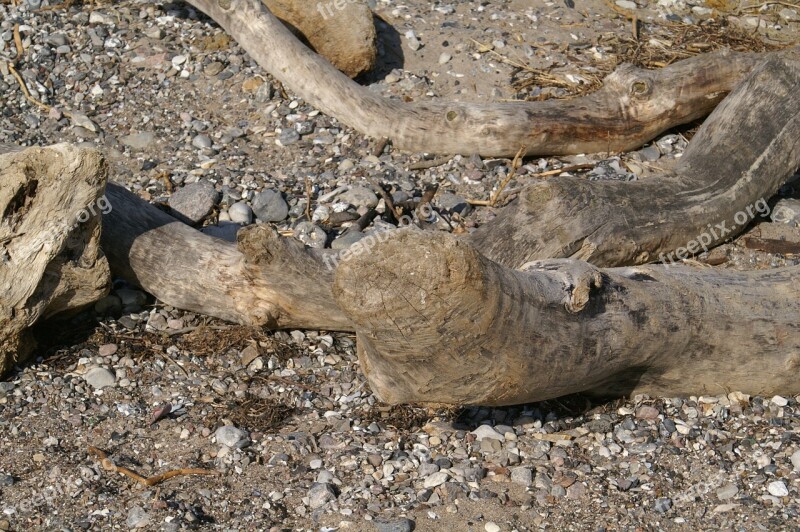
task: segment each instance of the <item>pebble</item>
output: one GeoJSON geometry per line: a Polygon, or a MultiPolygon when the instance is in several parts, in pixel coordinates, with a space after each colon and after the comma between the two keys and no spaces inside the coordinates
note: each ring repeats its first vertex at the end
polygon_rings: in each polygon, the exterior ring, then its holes
{"type": "Polygon", "coordinates": [[[336,493],[333,487],[327,483],[314,483],[308,493],[309,506],[313,509],[316,509],[321,507],[332,501],[336,500],[336,493]]]}
{"type": "MultiPolygon", "coordinates": [[[[791,455],[790,460],[792,464],[795,471],[800,471],[800,450],[797,450],[791,455]]],[[[1,386],[3,384],[1,383],[0,383],[1,386]]]]}
{"type": "Polygon", "coordinates": [[[735,497],[738,493],[739,490],[736,484],[732,483],[728,483],[718,489],[716,493],[719,500],[722,501],[735,497]]]}
{"type": "Polygon", "coordinates": [[[353,186],[343,193],[337,198],[340,201],[348,203],[355,207],[375,208],[379,201],[377,195],[370,188],[362,186],[353,186]]]}
{"type": "Polygon", "coordinates": [[[409,48],[414,51],[419,50],[422,45],[418,38],[413,30],[408,30],[405,34],[406,41],[409,48]]]}
{"type": "Polygon", "coordinates": [[[244,202],[237,202],[229,207],[228,212],[231,222],[239,224],[248,225],[253,222],[253,212],[250,206],[244,202]]]}
{"type": "Polygon", "coordinates": [[[116,383],[116,379],[115,374],[104,368],[98,367],[94,367],[87,371],[84,376],[84,380],[93,388],[97,390],[107,387],[113,387],[116,383]]]}
{"type": "Polygon", "coordinates": [[[208,181],[203,180],[195,183],[188,184],[174,192],[170,197],[168,203],[174,214],[179,218],[191,224],[198,223],[211,213],[219,200],[220,196],[213,184],[208,181]]]}
{"type": "Polygon", "coordinates": [[[150,147],[156,141],[156,135],[151,132],[141,132],[123,136],[119,140],[122,144],[136,150],[142,150],[150,147]]]}
{"type": "Polygon", "coordinates": [[[462,216],[468,216],[472,210],[472,207],[464,197],[449,192],[443,194],[438,197],[437,202],[441,209],[448,213],[457,213],[462,216]]]}
{"type": "Polygon", "coordinates": [[[800,227],[800,199],[788,198],[783,198],[778,201],[773,208],[770,214],[770,220],[776,223],[780,223],[789,225],[793,227],[800,227]]]}
{"type": "Polygon", "coordinates": [[[774,481],[769,483],[767,489],[770,494],[776,497],[784,497],[790,495],[787,487],[783,481],[774,481]]]}
{"type": "Polygon", "coordinates": [[[359,231],[349,230],[332,241],[331,248],[337,250],[345,249],[364,238],[366,235],[359,231]]]}
{"type": "Polygon", "coordinates": [[[575,482],[566,489],[566,494],[567,498],[574,499],[580,499],[584,498],[587,494],[587,489],[583,482],[575,482]]]}
{"type": "Polygon", "coordinates": [[[631,10],[636,10],[638,6],[637,7],[636,3],[630,0],[616,0],[616,5],[624,9],[631,10]]]}
{"type": "Polygon", "coordinates": [[[292,128],[284,128],[281,132],[275,142],[280,146],[287,146],[295,143],[299,141],[301,137],[300,133],[296,129],[292,128]]]}
{"type": "Polygon", "coordinates": [[[271,189],[266,189],[255,195],[251,203],[253,212],[258,219],[265,222],[280,222],[288,217],[289,209],[288,205],[279,192],[271,189]]]}
{"type": "Polygon", "coordinates": [[[500,532],[501,529],[499,525],[498,526],[495,522],[489,521],[485,523],[484,528],[485,532],[500,532]]]}
{"type": "Polygon", "coordinates": [[[15,481],[14,482],[14,478],[12,475],[3,473],[4,474],[0,474],[0,487],[9,487],[13,485],[15,481]]]}
{"type": "Polygon", "coordinates": [[[480,442],[487,438],[501,441],[505,440],[504,436],[499,433],[490,426],[484,424],[475,429],[472,433],[476,438],[476,440],[480,442]]]}
{"type": "Polygon", "coordinates": [[[533,475],[532,470],[528,467],[516,467],[511,469],[511,478],[512,482],[526,486],[526,487],[532,485],[533,481],[533,475]]]}
{"type": "Polygon", "coordinates": [[[434,488],[443,484],[450,478],[448,472],[438,471],[425,478],[423,485],[424,488],[434,488]]]}
{"type": "Polygon", "coordinates": [[[654,504],[654,508],[657,512],[661,513],[665,513],[672,508],[673,502],[671,498],[657,498],[654,504]]]}
{"type": "Polygon", "coordinates": [[[134,506],[129,510],[126,523],[129,529],[144,528],[149,524],[150,518],[149,514],[140,506],[134,506]]]}
{"type": "Polygon", "coordinates": [[[294,233],[295,238],[310,247],[319,249],[324,248],[327,240],[327,235],[323,229],[313,223],[306,221],[302,221],[295,226],[294,233]]]}
{"type": "Polygon", "coordinates": [[[642,406],[637,409],[635,414],[637,419],[648,420],[653,420],[657,419],[660,413],[656,408],[649,406],[642,406]]]}
{"type": "Polygon", "coordinates": [[[194,136],[192,140],[192,145],[198,149],[202,149],[211,148],[213,144],[212,140],[208,135],[204,134],[199,134],[194,136]]]}
{"type": "Polygon", "coordinates": [[[232,448],[240,448],[246,446],[249,442],[249,436],[246,432],[232,425],[223,425],[216,430],[215,435],[217,443],[232,448]]]}
{"type": "Polygon", "coordinates": [[[440,54],[438,61],[439,65],[443,65],[447,63],[452,59],[452,55],[448,53],[444,52],[444,53],[440,54]]]}
{"type": "Polygon", "coordinates": [[[387,520],[389,521],[377,520],[374,524],[377,532],[410,532],[414,530],[416,525],[415,521],[407,518],[398,518],[400,519],[387,520]]]}
{"type": "Polygon", "coordinates": [[[0,394],[5,394],[10,392],[13,391],[14,387],[14,383],[10,382],[0,382],[0,394]]]}

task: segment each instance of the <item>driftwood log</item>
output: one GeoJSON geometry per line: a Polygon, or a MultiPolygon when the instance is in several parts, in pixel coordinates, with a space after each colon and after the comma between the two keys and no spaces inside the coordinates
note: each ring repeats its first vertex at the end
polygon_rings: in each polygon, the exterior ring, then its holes
{"type": "MultiPolygon", "coordinates": [[[[282,82],[288,88],[322,111],[368,136],[388,139],[401,150],[435,153],[498,156],[512,156],[525,146],[527,155],[549,155],[624,151],[638,147],[669,128],[692,121],[708,114],[724,97],[764,56],[732,52],[716,52],[681,61],[658,71],[646,71],[624,64],[605,79],[603,88],[590,95],[565,101],[502,103],[419,102],[407,103],[385,99],[351,80],[301,43],[283,26],[260,0],[187,0],[222,26],[250,55],[259,65],[282,82]]],[[[340,13],[331,18],[346,22],[340,13]]]]}
{"type": "Polygon", "coordinates": [[[777,53],[765,60],[715,109],[692,139],[675,170],[657,177],[631,183],[615,181],[590,181],[577,177],[557,177],[525,187],[516,202],[501,211],[497,218],[470,235],[470,241],[490,259],[510,267],[517,267],[534,259],[570,257],[587,261],[598,266],[619,266],[660,261],[675,262],[709,249],[743,231],[756,216],[768,214],[768,201],[800,166],[800,101],[796,94],[800,85],[800,46],[777,53]]]}
{"type": "Polygon", "coordinates": [[[262,0],[271,12],[285,24],[304,38],[315,51],[332,63],[334,67],[351,77],[355,77],[370,70],[375,66],[377,55],[377,37],[372,13],[365,0],[329,1],[315,3],[302,0],[262,0]]]}
{"type": "Polygon", "coordinates": [[[520,404],[580,392],[609,396],[641,392],[657,395],[718,394],[735,390],[751,394],[797,393],[800,364],[800,267],[746,273],[680,266],[644,266],[601,270],[580,260],[554,259],[530,264],[525,272],[505,268],[481,255],[472,245],[446,234],[404,228],[366,253],[338,265],[333,291],[340,306],[356,326],[359,358],[372,390],[382,401],[494,405],[520,404]]]}
{"type": "Polygon", "coordinates": [[[54,315],[77,311],[105,296],[110,288],[110,269],[100,250],[100,213],[109,207],[102,196],[108,172],[104,160],[97,152],[64,144],[45,148],[32,148],[22,151],[0,148],[0,376],[29,355],[36,346],[29,329],[40,320],[54,315]]]}

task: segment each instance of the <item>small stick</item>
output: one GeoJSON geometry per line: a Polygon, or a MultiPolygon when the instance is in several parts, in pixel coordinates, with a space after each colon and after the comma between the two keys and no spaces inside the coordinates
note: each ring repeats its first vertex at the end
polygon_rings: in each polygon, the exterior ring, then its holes
{"type": "Polygon", "coordinates": [[[416,163],[409,165],[408,168],[410,170],[420,170],[427,169],[443,165],[452,159],[452,157],[444,156],[432,160],[426,161],[420,161],[416,163]]]}
{"type": "Polygon", "coordinates": [[[187,475],[213,475],[217,472],[206,469],[184,468],[170,471],[157,475],[149,477],[144,477],[133,471],[125,467],[118,466],[111,460],[110,460],[105,452],[95,447],[89,446],[88,449],[89,454],[98,457],[101,461],[101,465],[105,470],[119,473],[132,479],[146,486],[151,487],[173,477],[187,475]]]}
{"type": "Polygon", "coordinates": [[[388,138],[384,137],[379,139],[372,153],[376,158],[382,154],[388,143],[388,138]]]}
{"type": "Polygon", "coordinates": [[[307,176],[305,179],[305,188],[306,200],[305,213],[308,221],[310,222],[312,218],[311,215],[311,205],[312,185],[310,180],[307,176]]]}
{"type": "Polygon", "coordinates": [[[491,195],[489,200],[468,200],[468,203],[473,205],[494,207],[496,204],[502,192],[515,175],[517,170],[521,165],[522,159],[526,151],[526,146],[522,146],[514,157],[511,164],[511,168],[507,176],[501,183],[497,190],[491,195]]]}
{"type": "Polygon", "coordinates": [[[370,183],[376,188],[383,199],[387,207],[396,220],[399,221],[402,215],[402,211],[401,211],[395,207],[391,196],[384,187],[383,185],[378,183],[374,180],[370,178],[370,183]]]}
{"type": "Polygon", "coordinates": [[[13,38],[17,52],[17,55],[15,59],[15,63],[20,61],[24,52],[24,49],[21,41],[20,32],[20,24],[16,23],[13,29],[13,38]]]}
{"type": "MultiPolygon", "coordinates": [[[[24,81],[12,63],[8,63],[9,70],[14,77],[18,83],[22,91],[25,98],[30,102],[34,104],[44,110],[49,111],[51,107],[39,101],[32,96],[29,91],[24,81]]],[[[64,114],[68,116],[66,112],[64,114]]]]}

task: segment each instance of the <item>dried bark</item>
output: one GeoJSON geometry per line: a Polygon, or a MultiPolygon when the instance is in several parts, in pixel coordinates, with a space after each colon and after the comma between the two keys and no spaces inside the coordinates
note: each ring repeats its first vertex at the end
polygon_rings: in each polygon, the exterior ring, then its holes
{"type": "Polygon", "coordinates": [[[22,151],[5,147],[0,150],[0,298],[0,376],[28,357],[36,346],[29,329],[40,320],[59,314],[77,311],[107,295],[110,285],[109,265],[100,251],[100,212],[105,207],[103,195],[107,174],[106,162],[97,152],[64,144],[44,148],[32,148],[22,151]]]}

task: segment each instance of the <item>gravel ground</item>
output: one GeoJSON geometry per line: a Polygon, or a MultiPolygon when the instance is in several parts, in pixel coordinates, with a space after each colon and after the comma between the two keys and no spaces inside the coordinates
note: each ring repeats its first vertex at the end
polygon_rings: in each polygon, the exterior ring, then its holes
{"type": "MultiPolygon", "coordinates": [[[[607,530],[800,530],[800,397],[750,397],[726,389],[716,396],[602,401],[581,396],[510,408],[431,408],[381,405],[373,398],[360,372],[352,336],[316,331],[262,332],[173,309],[118,281],[111,295],[74,320],[45,327],[40,356],[0,385],[0,530],[68,530],[216,528],[226,530],[607,530]],[[149,486],[110,470],[121,466],[148,477],[183,468],[203,469],[208,474],[180,476],[149,486]],[[101,460],[93,449],[101,449],[115,466],[101,460]]],[[[473,156],[431,161],[435,156],[385,150],[287,93],[213,23],[184,3],[101,2],[49,7],[47,0],[19,0],[19,8],[0,1],[0,141],[26,145],[79,141],[101,148],[112,164],[112,178],[215,236],[232,239],[241,223],[271,223],[311,245],[343,247],[371,231],[391,229],[390,218],[381,215],[362,232],[345,229],[371,208],[385,211],[374,184],[385,183],[397,204],[420,197],[428,185],[437,184],[436,211],[425,222],[430,229],[464,232],[492,218],[494,209],[469,207],[466,199],[487,199],[509,171],[511,161],[473,156]],[[6,63],[11,60],[37,100],[53,108],[44,111],[26,100],[6,63]],[[25,54],[17,59],[13,37],[17,22],[25,54]],[[309,195],[313,223],[303,220],[309,195]]],[[[617,12],[637,5],[628,0],[610,6],[601,1],[395,2],[372,2],[381,19],[381,65],[362,81],[386,97],[420,100],[439,97],[477,101],[561,97],[588,89],[622,57],[631,57],[631,22],[617,12]],[[556,73],[561,83],[536,82],[542,68],[556,73]]],[[[800,9],[783,2],[752,9],[727,9],[725,0],[639,2],[640,40],[673,53],[743,42],[750,48],[800,42],[800,9]]],[[[636,153],[527,160],[505,190],[504,203],[535,173],[591,161],[587,179],[646,179],[675,163],[697,125],[668,132],[636,153]]],[[[800,180],[769,201],[771,215],[755,222],[747,235],[800,242],[800,180]]],[[[697,259],[723,268],[752,269],[798,264],[798,257],[762,253],[741,238],[697,259]]]]}

